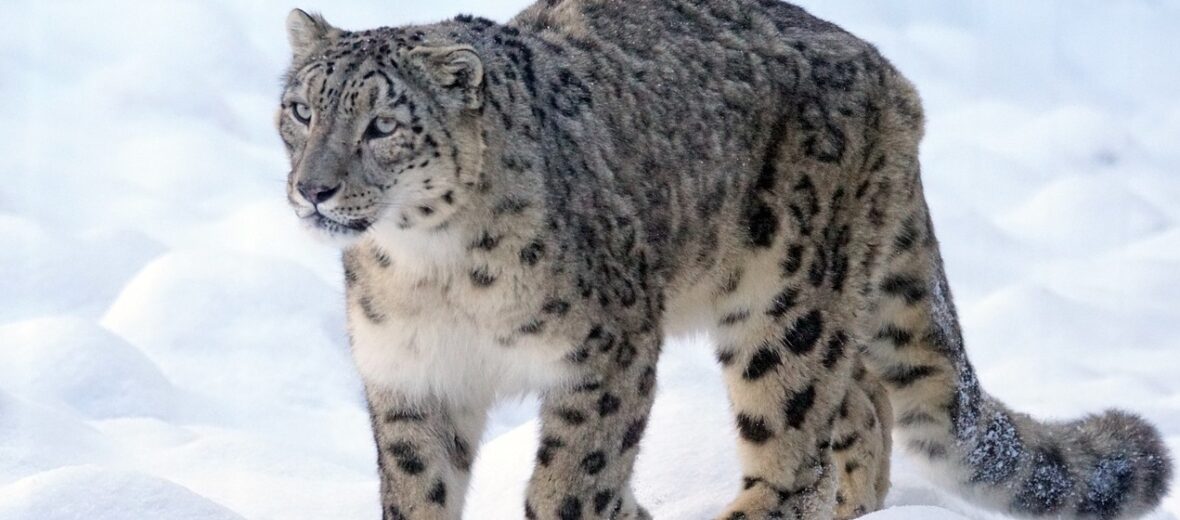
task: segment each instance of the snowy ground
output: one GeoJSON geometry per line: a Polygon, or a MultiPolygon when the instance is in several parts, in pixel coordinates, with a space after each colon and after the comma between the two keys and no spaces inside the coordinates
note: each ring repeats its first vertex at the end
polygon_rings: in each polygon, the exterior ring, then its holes
{"type": "MultiPolygon", "coordinates": [[[[270,125],[287,48],[281,26],[290,1],[6,1],[0,30],[0,215],[0,499],[0,519],[376,519],[376,483],[366,415],[343,343],[341,279],[334,253],[303,236],[283,200],[284,156],[270,125]]],[[[923,152],[925,181],[973,356],[986,387],[1018,408],[1046,417],[1067,418],[1108,405],[1129,408],[1153,419],[1180,453],[1180,133],[1178,0],[895,0],[811,0],[802,3],[876,43],[918,84],[927,101],[930,126],[923,152]]],[[[738,484],[730,420],[714,363],[703,343],[673,344],[660,368],[661,392],[637,472],[637,492],[658,519],[701,519],[719,511],[738,484]]],[[[468,509],[471,518],[518,518],[536,430],[528,401],[497,410],[477,467],[468,509]]],[[[506,20],[525,0],[403,2],[371,0],[361,3],[307,2],[344,27],[426,21],[466,10],[506,20]]],[[[899,457],[890,508],[872,519],[992,518],[935,489],[899,457]]],[[[1180,516],[1180,496],[1172,493],[1156,520],[1180,516]]]]}

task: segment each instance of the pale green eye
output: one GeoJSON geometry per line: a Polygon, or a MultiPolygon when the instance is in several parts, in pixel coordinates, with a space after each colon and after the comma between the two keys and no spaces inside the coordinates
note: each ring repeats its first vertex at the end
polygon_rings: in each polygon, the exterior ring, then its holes
{"type": "Polygon", "coordinates": [[[291,114],[295,120],[305,125],[309,124],[312,114],[311,108],[305,104],[296,102],[291,104],[291,114]]]}
{"type": "Polygon", "coordinates": [[[388,136],[394,133],[398,127],[398,123],[394,118],[388,117],[379,117],[374,119],[366,130],[365,137],[369,139],[379,138],[388,136]]]}

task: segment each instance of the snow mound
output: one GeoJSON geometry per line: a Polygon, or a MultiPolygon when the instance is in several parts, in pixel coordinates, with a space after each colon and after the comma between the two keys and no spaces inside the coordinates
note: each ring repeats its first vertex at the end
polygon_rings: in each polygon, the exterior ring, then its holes
{"type": "Polygon", "coordinates": [[[109,439],[74,415],[26,402],[0,390],[0,487],[10,482],[39,472],[69,465],[84,464],[105,464],[113,462],[117,457],[118,452],[109,439]]]}
{"type": "Polygon", "coordinates": [[[332,287],[301,266],[222,251],[175,251],[153,261],[129,282],[104,316],[102,324],[140,348],[179,386],[190,391],[243,404],[278,400],[294,404],[319,404],[354,400],[357,390],[351,375],[351,362],[344,347],[343,298],[341,289],[332,287]]]}
{"type": "Polygon", "coordinates": [[[0,388],[32,398],[57,402],[91,418],[134,416],[169,417],[180,399],[176,391],[154,364],[135,348],[120,338],[87,320],[70,317],[35,319],[0,326],[0,345],[7,345],[6,349],[0,351],[0,388]]]}
{"type": "Polygon", "coordinates": [[[181,486],[163,479],[140,473],[105,469],[93,466],[79,466],[58,469],[27,478],[0,489],[0,520],[115,520],[165,518],[172,520],[244,520],[241,516],[228,509],[181,486]]]}
{"type": "Polygon", "coordinates": [[[1104,250],[1123,245],[1165,229],[1172,222],[1164,214],[1126,188],[1124,184],[1107,177],[1064,177],[1049,184],[1020,207],[1001,219],[1002,225],[1012,234],[1040,247],[1050,247],[1077,254],[1091,254],[1096,250],[1104,250]]]}
{"type": "MultiPolygon", "coordinates": [[[[84,235],[64,232],[55,226],[25,217],[0,213],[0,239],[4,244],[0,254],[0,295],[19,305],[0,305],[0,320],[6,321],[24,319],[53,314],[74,313],[89,316],[98,315],[140,265],[160,252],[160,246],[140,233],[125,229],[103,229],[84,235]]],[[[0,208],[8,207],[0,195],[0,208]]]]}

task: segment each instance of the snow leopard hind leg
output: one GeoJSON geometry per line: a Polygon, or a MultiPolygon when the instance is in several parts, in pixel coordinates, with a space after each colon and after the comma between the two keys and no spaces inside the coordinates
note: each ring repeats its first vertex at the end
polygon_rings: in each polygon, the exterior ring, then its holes
{"type": "Polygon", "coordinates": [[[729,520],[851,518],[880,508],[888,488],[889,407],[874,376],[861,366],[858,349],[869,339],[861,333],[870,275],[875,259],[871,206],[867,192],[856,189],[872,173],[861,157],[864,142],[838,141],[835,135],[852,135],[852,129],[865,122],[850,116],[846,128],[806,121],[811,105],[804,104],[772,133],[762,159],[764,176],[752,185],[741,212],[748,236],[741,253],[726,259],[729,272],[716,291],[713,329],[739,435],[738,450],[743,474],[742,491],[718,518],[729,520]]]}
{"type": "Polygon", "coordinates": [[[839,483],[836,498],[836,520],[846,520],[859,517],[882,508],[890,486],[891,453],[893,416],[887,392],[877,377],[866,370],[858,360],[854,365],[849,390],[841,404],[832,429],[832,456],[839,483]]]}

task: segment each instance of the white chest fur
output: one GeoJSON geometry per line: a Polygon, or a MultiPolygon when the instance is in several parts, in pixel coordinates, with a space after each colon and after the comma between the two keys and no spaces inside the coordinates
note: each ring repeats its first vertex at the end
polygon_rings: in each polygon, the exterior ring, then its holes
{"type": "Polygon", "coordinates": [[[461,238],[445,232],[421,236],[413,230],[382,234],[382,239],[361,245],[357,253],[366,264],[363,286],[350,294],[349,315],[354,360],[366,384],[388,388],[409,398],[435,397],[471,403],[491,403],[500,396],[517,395],[562,384],[569,376],[564,357],[570,345],[556,345],[543,337],[506,344],[500,340],[528,314],[514,298],[511,288],[479,289],[471,287],[461,238]],[[388,255],[387,266],[373,259],[373,250],[388,255]]]}

